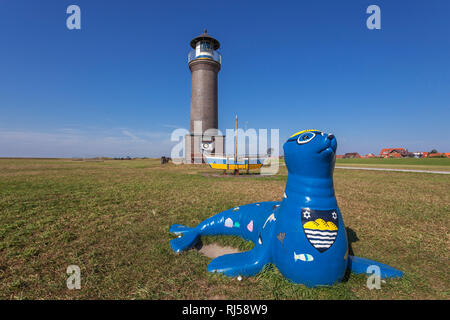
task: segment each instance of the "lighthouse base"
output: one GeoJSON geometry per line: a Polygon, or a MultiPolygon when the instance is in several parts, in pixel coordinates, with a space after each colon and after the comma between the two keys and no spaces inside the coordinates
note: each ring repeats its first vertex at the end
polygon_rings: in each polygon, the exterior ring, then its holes
{"type": "Polygon", "coordinates": [[[225,140],[225,136],[221,135],[202,135],[190,134],[185,136],[185,156],[184,163],[189,164],[201,164],[206,163],[206,158],[205,160],[204,155],[213,156],[222,156],[224,153],[225,140]]]}

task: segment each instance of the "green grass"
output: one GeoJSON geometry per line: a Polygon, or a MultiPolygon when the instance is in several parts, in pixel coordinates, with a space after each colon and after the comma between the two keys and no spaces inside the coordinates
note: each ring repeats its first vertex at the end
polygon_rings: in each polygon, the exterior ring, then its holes
{"type": "MultiPolygon", "coordinates": [[[[192,226],[218,212],[235,206],[258,201],[280,200],[287,175],[283,166],[278,176],[265,178],[257,177],[233,178],[204,175],[215,172],[204,166],[182,165],[160,165],[158,160],[106,161],[91,161],[16,159],[0,159],[0,298],[9,299],[285,299],[448,299],[450,280],[448,276],[449,247],[450,179],[445,175],[339,170],[335,174],[335,185],[338,201],[350,236],[352,249],[355,254],[380,261],[405,271],[404,279],[387,280],[379,291],[366,288],[366,275],[351,275],[346,281],[330,287],[312,289],[290,283],[280,275],[276,267],[269,265],[257,276],[241,281],[205,271],[210,259],[193,250],[177,255],[170,249],[169,240],[175,237],[167,231],[171,224],[180,223],[192,226]],[[66,267],[72,263],[81,267],[82,289],[71,291],[66,288],[66,267]]],[[[206,237],[202,241],[236,246],[243,250],[251,249],[252,244],[235,237],[206,237]]]]}
{"type": "Polygon", "coordinates": [[[381,158],[364,158],[360,159],[356,158],[350,158],[346,159],[336,159],[336,165],[349,166],[371,167],[388,168],[410,169],[444,171],[450,171],[450,158],[381,158]]]}
{"type": "Polygon", "coordinates": [[[379,164],[402,165],[410,165],[433,166],[450,166],[450,158],[348,158],[346,159],[337,159],[337,163],[347,163],[352,164],[356,163],[361,164],[379,164]]]}

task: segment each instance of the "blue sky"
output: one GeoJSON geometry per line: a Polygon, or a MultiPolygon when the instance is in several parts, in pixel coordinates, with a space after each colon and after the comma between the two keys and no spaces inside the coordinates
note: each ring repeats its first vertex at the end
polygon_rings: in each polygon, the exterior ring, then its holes
{"type": "Polygon", "coordinates": [[[339,143],[338,152],[378,153],[382,147],[405,147],[412,151],[450,151],[450,18],[450,2],[445,0],[349,1],[154,1],[46,0],[40,1],[0,0],[0,156],[44,157],[137,156],[160,156],[171,152],[170,134],[174,128],[189,128],[190,76],[187,61],[190,40],[205,29],[222,43],[223,64],[219,76],[219,128],[223,131],[234,126],[234,115],[238,113],[242,128],[279,128],[281,143],[291,134],[302,129],[315,128],[335,133],[339,143]],[[71,3],[81,7],[81,30],[67,30],[66,25],[66,9],[71,3]],[[371,3],[381,7],[381,30],[368,30],[366,9],[371,3]]]}

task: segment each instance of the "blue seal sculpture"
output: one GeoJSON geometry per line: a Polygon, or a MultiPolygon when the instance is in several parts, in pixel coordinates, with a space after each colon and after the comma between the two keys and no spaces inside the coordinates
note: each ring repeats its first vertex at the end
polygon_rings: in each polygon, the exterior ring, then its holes
{"type": "Polygon", "coordinates": [[[288,175],[285,191],[281,202],[263,202],[244,205],[221,212],[192,228],[177,224],[171,226],[169,231],[179,236],[169,242],[175,253],[192,248],[203,235],[235,235],[254,242],[254,248],[250,251],[220,256],[212,260],[208,266],[208,271],[222,273],[228,276],[253,276],[260,272],[266,264],[273,263],[284,276],[295,283],[303,284],[309,287],[331,285],[342,280],[347,270],[357,273],[367,273],[370,266],[379,267],[381,278],[394,277],[401,277],[403,273],[389,266],[367,259],[349,255],[347,234],[334,192],[333,175],[337,142],[334,135],[315,130],[303,130],[292,135],[283,146],[288,175]]]}

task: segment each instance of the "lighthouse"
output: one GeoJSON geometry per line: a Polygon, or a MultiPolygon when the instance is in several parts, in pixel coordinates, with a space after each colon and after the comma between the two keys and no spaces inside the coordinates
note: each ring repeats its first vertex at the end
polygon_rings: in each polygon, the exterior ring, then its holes
{"type": "Polygon", "coordinates": [[[217,51],[220,47],[220,42],[207,34],[206,28],[203,33],[191,40],[190,45],[192,49],[188,55],[188,65],[191,72],[191,90],[190,113],[190,134],[186,136],[185,143],[185,160],[189,163],[203,163],[203,154],[216,155],[222,155],[224,152],[224,136],[218,134],[218,74],[221,68],[221,54],[217,51]]]}

